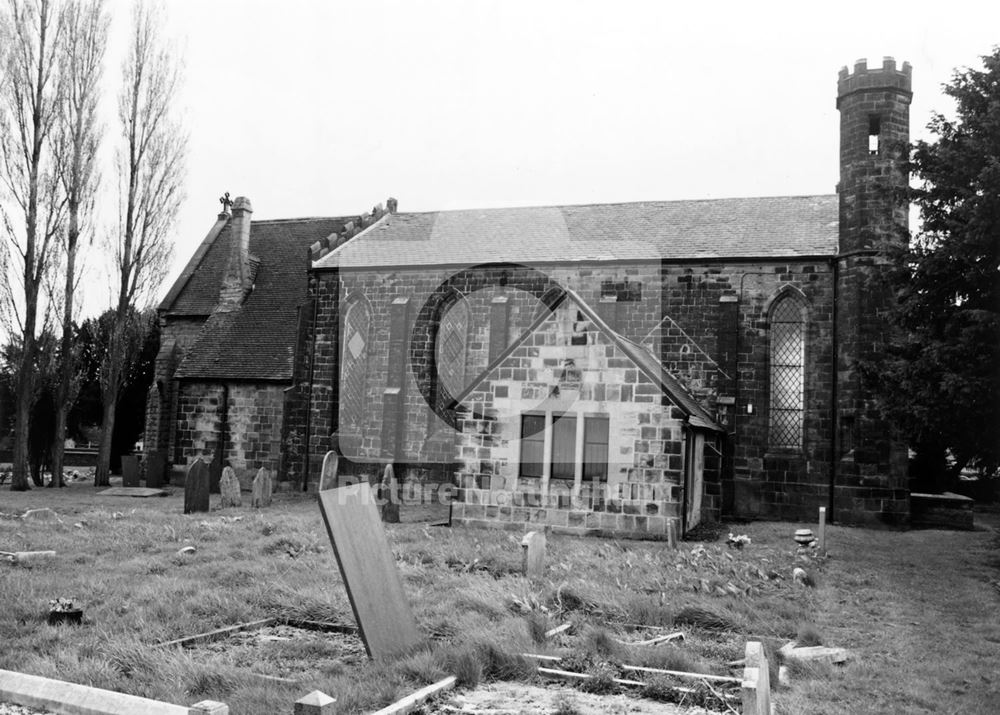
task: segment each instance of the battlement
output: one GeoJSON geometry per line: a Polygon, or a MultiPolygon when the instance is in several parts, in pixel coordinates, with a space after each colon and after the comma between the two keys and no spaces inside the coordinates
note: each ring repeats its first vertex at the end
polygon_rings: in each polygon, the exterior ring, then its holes
{"type": "Polygon", "coordinates": [[[846,66],[840,70],[838,78],[838,100],[844,97],[860,91],[865,91],[875,89],[883,89],[898,90],[907,94],[912,94],[912,68],[909,62],[904,62],[901,69],[897,69],[896,62],[893,57],[884,57],[881,68],[868,68],[866,59],[860,59],[855,62],[853,74],[846,66]]]}
{"type": "Polygon", "coordinates": [[[310,260],[314,262],[336,249],[386,215],[396,213],[398,204],[396,199],[390,197],[387,201],[387,206],[384,210],[381,204],[376,205],[370,213],[363,214],[356,220],[349,221],[341,231],[333,233],[310,246],[309,251],[310,260]]]}

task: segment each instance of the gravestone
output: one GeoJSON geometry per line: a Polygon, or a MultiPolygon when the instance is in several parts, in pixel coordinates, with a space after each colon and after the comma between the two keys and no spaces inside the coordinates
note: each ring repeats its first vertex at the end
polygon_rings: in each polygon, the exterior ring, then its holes
{"type": "Polygon", "coordinates": [[[209,489],[210,493],[215,494],[220,493],[220,484],[223,467],[223,461],[221,457],[221,451],[217,450],[216,455],[208,466],[209,482],[209,489]]]}
{"type": "Polygon", "coordinates": [[[408,652],[423,642],[404,592],[399,573],[375,504],[374,495],[369,484],[365,482],[318,492],[319,505],[366,651],[371,658],[384,659],[408,652]]]}
{"type": "Polygon", "coordinates": [[[252,508],[261,508],[270,506],[272,499],[273,484],[270,472],[262,466],[258,471],[253,481],[252,488],[252,495],[251,504],[252,508]]]}
{"type": "Polygon", "coordinates": [[[339,456],[333,451],[328,451],[324,457],[319,480],[318,491],[322,491],[325,489],[334,488],[338,486],[337,482],[339,469],[339,456]]]}
{"type": "Polygon", "coordinates": [[[544,573],[546,548],[546,537],[544,532],[530,531],[525,534],[521,543],[522,549],[522,564],[523,574],[529,578],[541,577],[544,573]]]}
{"type": "Polygon", "coordinates": [[[385,469],[382,481],[379,490],[379,498],[381,502],[381,517],[384,522],[389,523],[399,523],[400,519],[399,497],[400,497],[398,485],[395,478],[392,465],[388,464],[385,469]]]}
{"type": "Polygon", "coordinates": [[[163,485],[166,464],[165,455],[159,451],[148,452],[145,461],[145,484],[147,488],[159,488],[163,485]]]}
{"type": "Polygon", "coordinates": [[[224,508],[241,506],[241,491],[239,482],[232,467],[226,466],[223,470],[220,481],[221,506],[224,508]]]}
{"type": "Polygon", "coordinates": [[[139,487],[140,483],[138,458],[133,455],[126,455],[121,457],[122,482],[122,486],[127,487],[139,487]]]}
{"type": "Polygon", "coordinates": [[[209,511],[209,467],[199,458],[189,468],[185,481],[184,506],[184,514],[209,511]]]}

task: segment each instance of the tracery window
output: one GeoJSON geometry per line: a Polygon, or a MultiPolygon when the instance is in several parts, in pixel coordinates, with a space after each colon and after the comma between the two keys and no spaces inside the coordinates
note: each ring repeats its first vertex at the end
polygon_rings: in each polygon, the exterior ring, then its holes
{"type": "Polygon", "coordinates": [[[435,354],[439,382],[453,397],[459,395],[466,386],[466,371],[469,323],[469,307],[465,298],[460,298],[446,310],[439,323],[435,354]]]}
{"type": "Polygon", "coordinates": [[[773,448],[801,448],[803,440],[805,341],[805,304],[800,296],[790,293],[779,298],[772,307],[769,320],[770,336],[770,376],[769,444],[773,448]]]}

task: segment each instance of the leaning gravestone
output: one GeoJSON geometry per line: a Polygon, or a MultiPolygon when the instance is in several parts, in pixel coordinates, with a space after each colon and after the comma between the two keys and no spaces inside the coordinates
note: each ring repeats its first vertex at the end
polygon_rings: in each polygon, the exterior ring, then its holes
{"type": "Polygon", "coordinates": [[[158,450],[147,453],[145,460],[145,484],[147,488],[160,488],[163,484],[165,472],[165,455],[158,450]]]}
{"type": "Polygon", "coordinates": [[[408,652],[423,641],[404,593],[396,563],[378,514],[370,485],[363,482],[318,492],[319,505],[366,651],[371,658],[382,659],[408,652]]]}
{"type": "Polygon", "coordinates": [[[131,455],[121,456],[122,486],[127,487],[139,487],[140,485],[138,457],[131,455]]]}
{"type": "Polygon", "coordinates": [[[325,456],[322,464],[318,488],[318,492],[326,489],[338,487],[339,457],[334,451],[328,451],[325,456]]]}
{"type": "Polygon", "coordinates": [[[209,511],[209,473],[208,466],[200,459],[196,459],[189,469],[185,479],[184,514],[209,511]]]}
{"type": "Polygon", "coordinates": [[[270,506],[272,499],[273,482],[270,472],[262,466],[258,471],[252,483],[252,495],[251,504],[252,508],[261,508],[270,506]]]}
{"type": "Polygon", "coordinates": [[[399,523],[400,519],[399,494],[398,484],[395,479],[393,467],[390,464],[386,466],[379,491],[379,497],[382,503],[381,508],[381,519],[387,523],[399,523]]]}
{"type": "Polygon", "coordinates": [[[226,466],[223,470],[220,481],[221,506],[224,508],[241,506],[241,490],[239,482],[232,467],[226,466]]]}

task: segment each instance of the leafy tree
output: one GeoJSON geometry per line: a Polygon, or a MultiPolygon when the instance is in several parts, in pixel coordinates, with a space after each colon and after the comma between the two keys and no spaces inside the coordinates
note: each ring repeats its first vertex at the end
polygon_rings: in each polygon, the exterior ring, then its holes
{"type": "Polygon", "coordinates": [[[963,468],[971,465],[985,474],[995,474],[1000,464],[1000,47],[983,58],[984,68],[958,70],[943,91],[956,102],[955,120],[936,113],[928,126],[937,141],[915,143],[910,167],[920,186],[910,194],[922,217],[922,229],[902,253],[890,278],[896,297],[892,318],[899,329],[880,365],[870,366],[883,410],[902,431],[902,436],[917,453],[913,472],[922,488],[949,488],[963,468]]]}

